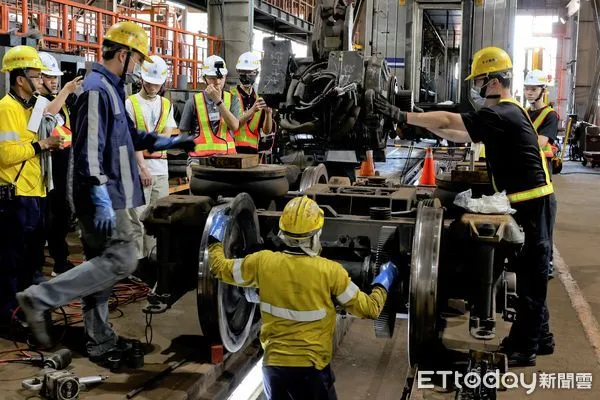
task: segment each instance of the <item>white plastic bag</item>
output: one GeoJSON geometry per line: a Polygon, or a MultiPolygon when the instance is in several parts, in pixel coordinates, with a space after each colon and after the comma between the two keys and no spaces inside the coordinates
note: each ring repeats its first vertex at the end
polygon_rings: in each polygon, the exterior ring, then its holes
{"type": "Polygon", "coordinates": [[[470,189],[457,195],[454,201],[454,204],[465,209],[470,212],[484,214],[512,214],[517,213],[515,209],[511,208],[510,203],[505,191],[501,192],[497,192],[490,196],[483,195],[482,198],[472,198],[472,191],[470,189]]]}

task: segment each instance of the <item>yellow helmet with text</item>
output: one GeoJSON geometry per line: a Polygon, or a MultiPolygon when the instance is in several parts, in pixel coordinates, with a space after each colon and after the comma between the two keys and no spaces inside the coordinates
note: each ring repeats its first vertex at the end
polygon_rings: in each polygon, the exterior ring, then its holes
{"type": "Polygon", "coordinates": [[[478,51],[474,54],[470,74],[465,80],[471,80],[479,76],[488,76],[495,73],[509,73],[513,68],[511,59],[507,52],[500,48],[491,46],[493,47],[486,47],[478,51]]]}
{"type": "Polygon", "coordinates": [[[307,239],[313,236],[319,232],[323,226],[324,222],[324,212],[315,201],[305,196],[295,198],[288,202],[283,211],[279,221],[279,227],[282,233],[286,236],[293,239],[307,239]]]}
{"type": "Polygon", "coordinates": [[[104,39],[116,43],[120,44],[138,52],[144,56],[144,60],[149,63],[153,63],[153,60],[148,56],[149,48],[149,41],[147,33],[142,26],[129,21],[124,21],[114,24],[109,28],[104,36],[104,39]]]}
{"type": "Polygon", "coordinates": [[[4,55],[2,62],[2,72],[9,72],[18,69],[29,69],[27,68],[38,69],[44,71],[48,69],[43,63],[36,49],[30,46],[21,45],[10,48],[4,55]]]}

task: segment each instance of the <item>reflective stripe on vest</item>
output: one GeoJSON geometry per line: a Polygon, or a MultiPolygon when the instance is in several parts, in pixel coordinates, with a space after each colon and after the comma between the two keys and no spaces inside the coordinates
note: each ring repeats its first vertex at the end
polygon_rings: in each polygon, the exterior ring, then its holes
{"type": "MultiPolygon", "coordinates": [[[[258,140],[260,133],[259,123],[262,115],[262,110],[258,110],[247,123],[241,124],[238,130],[234,132],[234,138],[236,146],[251,147],[257,149],[258,147],[258,140]]],[[[237,87],[233,87],[231,90],[232,95],[237,95],[243,111],[243,98],[237,87]]]]}
{"type": "MultiPolygon", "coordinates": [[[[137,95],[131,95],[129,98],[131,102],[134,113],[134,121],[137,129],[146,132],[156,132],[160,134],[164,131],[168,117],[170,113],[171,105],[169,100],[161,96],[161,112],[156,125],[153,130],[150,130],[143,116],[143,111],[137,95]]],[[[167,159],[167,151],[162,151],[151,153],[144,149],[143,154],[144,158],[153,159],[167,159]]]]}
{"type": "MultiPolygon", "coordinates": [[[[545,106],[540,113],[533,122],[533,125],[536,131],[537,132],[545,120],[548,115],[549,114],[554,111],[550,106],[545,106]]],[[[546,158],[552,158],[554,155],[551,144],[548,142],[541,148],[546,158]]]]}
{"type": "MultiPolygon", "coordinates": [[[[218,127],[218,134],[215,134],[212,129],[206,104],[204,92],[201,92],[194,95],[194,100],[196,108],[199,129],[199,133],[193,142],[196,144],[193,152],[189,153],[190,156],[197,157],[208,156],[218,154],[236,154],[235,143],[231,134],[228,130],[227,124],[221,115],[218,127]]],[[[231,93],[224,90],[223,95],[224,106],[229,109],[231,105],[231,93]]]]}
{"type": "Polygon", "coordinates": [[[312,322],[317,321],[323,319],[326,315],[326,310],[323,309],[310,311],[300,311],[277,307],[265,302],[261,302],[260,305],[261,311],[283,319],[299,322],[312,322]]]}
{"type": "MultiPolygon", "coordinates": [[[[539,198],[554,193],[553,184],[551,183],[544,154],[540,146],[539,151],[541,157],[545,178],[545,185],[531,189],[506,195],[511,203],[516,203],[539,198]]],[[[509,99],[501,99],[499,103],[511,103],[517,105],[527,118],[531,124],[537,137],[537,130],[534,126],[527,112],[520,103],[511,98],[509,99]]],[[[492,182],[495,190],[498,191],[495,184],[494,179],[492,174],[492,182]]]]}
{"type": "Polygon", "coordinates": [[[63,145],[65,149],[71,147],[72,141],[72,133],[70,125],[70,118],[69,113],[67,108],[64,104],[61,108],[65,117],[65,121],[63,125],[55,127],[51,133],[51,136],[62,136],[64,139],[63,145]]]}

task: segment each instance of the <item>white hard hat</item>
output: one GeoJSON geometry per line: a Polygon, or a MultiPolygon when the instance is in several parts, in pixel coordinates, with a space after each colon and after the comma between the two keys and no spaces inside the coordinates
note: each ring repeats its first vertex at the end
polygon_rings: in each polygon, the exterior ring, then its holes
{"type": "Polygon", "coordinates": [[[58,63],[55,57],[48,53],[44,52],[39,52],[39,56],[43,64],[48,70],[41,71],[43,75],[52,76],[63,76],[63,72],[61,71],[58,63]]]}
{"type": "Polygon", "coordinates": [[[548,77],[543,71],[535,69],[529,72],[525,78],[524,85],[529,86],[549,86],[549,82],[548,77]]]}
{"type": "Polygon", "coordinates": [[[228,71],[227,72],[225,61],[220,57],[215,55],[211,55],[205,59],[204,63],[202,66],[202,76],[217,76],[217,68],[223,76],[227,75],[228,71]]]}
{"type": "Polygon", "coordinates": [[[261,61],[259,56],[252,52],[246,52],[241,54],[238,60],[236,67],[237,70],[246,71],[253,71],[260,70],[261,65],[261,61]]]}
{"type": "Polygon", "coordinates": [[[156,55],[149,56],[153,62],[151,63],[144,61],[141,66],[141,74],[142,80],[151,84],[155,84],[160,85],[164,84],[167,78],[168,72],[168,67],[165,61],[160,57],[156,55]]]}

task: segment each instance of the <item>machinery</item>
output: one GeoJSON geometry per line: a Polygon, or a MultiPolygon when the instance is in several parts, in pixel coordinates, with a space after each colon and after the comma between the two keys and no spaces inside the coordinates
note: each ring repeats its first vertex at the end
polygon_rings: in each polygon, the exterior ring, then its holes
{"type": "Polygon", "coordinates": [[[263,43],[264,55],[262,72],[258,91],[268,104],[278,110],[277,119],[280,133],[274,146],[277,160],[286,163],[295,163],[304,166],[324,163],[331,175],[347,176],[354,180],[354,169],[365,156],[365,150],[373,150],[375,161],[384,161],[388,136],[396,137],[396,125],[374,112],[373,103],[374,96],[382,96],[407,111],[413,111],[412,91],[400,91],[396,77],[392,75],[385,59],[380,55],[369,56],[352,49],[352,23],[354,16],[354,6],[343,1],[322,1],[316,8],[315,34],[311,42],[312,58],[295,58],[291,51],[291,42],[266,38],[263,43]]]}
{"type": "MultiPolygon", "coordinates": [[[[486,215],[466,213],[452,205],[451,179],[441,196],[435,189],[410,186],[351,186],[314,183],[303,193],[315,200],[325,211],[326,220],[321,236],[323,256],[341,263],[358,286],[367,292],[382,263],[393,261],[400,269],[400,278],[374,327],[376,337],[393,336],[397,314],[408,314],[408,353],[411,367],[424,368],[446,351],[439,336],[443,329],[450,299],[463,301],[469,318],[468,332],[475,340],[489,340],[495,336],[496,314],[509,321],[515,320],[516,280],[509,264],[523,243],[523,233],[510,215],[486,215]]],[[[196,289],[199,321],[204,336],[209,338],[209,343],[221,343],[230,352],[238,352],[251,337],[252,327],[259,317],[256,305],[260,300],[255,291],[217,282],[211,275],[208,263],[208,233],[215,215],[226,210],[232,217],[226,230],[224,246],[227,257],[238,258],[261,249],[278,250],[282,244],[277,237],[279,216],[283,207],[297,192],[272,193],[266,198],[263,190],[234,195],[233,190],[223,193],[217,186],[213,191],[197,184],[211,167],[194,165],[191,188],[200,188],[203,196],[171,196],[161,199],[147,211],[144,222],[148,231],[157,237],[158,282],[145,313],[165,312],[186,292],[196,289]],[[255,203],[269,205],[257,208],[255,203]]],[[[499,356],[470,360],[475,371],[484,361],[489,369],[507,362],[499,356]]],[[[220,180],[227,181],[226,173],[219,170],[220,180]]],[[[229,175],[240,175],[241,170],[230,170],[229,175]]],[[[266,187],[262,179],[258,187],[266,187]]]]}

